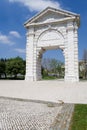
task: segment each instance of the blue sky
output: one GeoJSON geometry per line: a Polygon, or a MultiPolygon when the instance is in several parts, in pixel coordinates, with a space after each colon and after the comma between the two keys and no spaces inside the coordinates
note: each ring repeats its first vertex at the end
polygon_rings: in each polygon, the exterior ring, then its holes
{"type": "MultiPolygon", "coordinates": [[[[81,1],[83,0],[0,0],[0,58],[9,58],[19,56],[25,59],[26,56],[25,55],[26,39],[25,34],[26,34],[26,30],[23,25],[25,21],[32,17],[33,16],[37,13],[42,10],[48,6],[50,6],[67,10],[80,14],[81,18],[81,24],[79,30],[78,29],[79,35],[79,59],[82,59],[83,51],[85,49],[87,49],[87,0],[81,1]]],[[[54,51],[49,51],[44,54],[44,57],[56,58],[60,60],[61,59],[63,58],[62,54],[57,49],[56,51],[52,50],[54,51]]]]}

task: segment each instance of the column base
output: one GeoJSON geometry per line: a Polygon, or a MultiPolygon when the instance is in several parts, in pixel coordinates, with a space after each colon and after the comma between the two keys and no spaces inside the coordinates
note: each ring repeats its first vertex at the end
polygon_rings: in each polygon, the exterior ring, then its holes
{"type": "Polygon", "coordinates": [[[38,76],[34,78],[34,81],[38,81],[42,80],[42,76],[39,76],[38,78],[38,76]]]}
{"type": "Polygon", "coordinates": [[[74,76],[70,75],[69,76],[65,76],[64,80],[66,81],[64,82],[79,82],[79,80],[78,76],[74,76]]]}
{"type": "Polygon", "coordinates": [[[26,74],[25,79],[27,81],[37,81],[42,80],[42,76],[35,77],[31,76],[27,76],[26,74]]]}
{"type": "Polygon", "coordinates": [[[33,76],[30,76],[26,75],[25,78],[26,81],[34,81],[33,76]]]}

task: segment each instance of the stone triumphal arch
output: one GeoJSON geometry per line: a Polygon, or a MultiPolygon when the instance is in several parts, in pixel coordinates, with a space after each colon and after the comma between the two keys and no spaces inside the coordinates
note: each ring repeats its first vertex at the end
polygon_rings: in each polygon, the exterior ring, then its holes
{"type": "Polygon", "coordinates": [[[27,38],[26,53],[26,75],[25,79],[28,80],[32,81],[36,81],[41,79],[41,59],[44,52],[45,51],[47,50],[60,48],[63,52],[65,60],[65,81],[79,81],[78,64],[78,32],[77,32],[79,25],[79,15],[63,10],[56,9],[54,8],[49,7],[47,8],[32,18],[25,23],[25,27],[27,28],[27,35],[26,33],[27,38]]]}

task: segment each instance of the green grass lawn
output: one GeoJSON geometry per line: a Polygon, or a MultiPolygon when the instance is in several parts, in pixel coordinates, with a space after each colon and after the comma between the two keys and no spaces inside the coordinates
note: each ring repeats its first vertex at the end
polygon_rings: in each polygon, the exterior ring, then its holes
{"type": "Polygon", "coordinates": [[[70,128],[69,130],[87,130],[87,103],[86,105],[82,104],[77,104],[79,105],[75,105],[75,109],[73,115],[70,128]]]}
{"type": "Polygon", "coordinates": [[[53,80],[58,78],[51,76],[50,76],[46,76],[41,78],[44,80],[53,80]]]}

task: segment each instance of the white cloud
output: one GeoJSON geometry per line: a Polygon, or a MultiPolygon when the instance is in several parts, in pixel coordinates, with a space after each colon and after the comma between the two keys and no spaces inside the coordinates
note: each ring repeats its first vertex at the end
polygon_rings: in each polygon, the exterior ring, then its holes
{"type": "Polygon", "coordinates": [[[15,37],[20,38],[21,37],[19,33],[16,31],[10,31],[9,34],[15,37]]]}
{"type": "Polygon", "coordinates": [[[25,49],[17,48],[13,50],[17,51],[15,52],[21,53],[25,53],[25,49]]]}
{"type": "Polygon", "coordinates": [[[52,7],[57,8],[61,8],[60,5],[60,3],[53,0],[9,0],[9,2],[19,2],[23,4],[24,6],[29,7],[27,8],[31,11],[40,11],[44,9],[49,6],[52,7]]]}
{"type": "Polygon", "coordinates": [[[14,42],[14,38],[21,38],[21,35],[16,31],[11,31],[7,34],[9,35],[2,34],[0,31],[0,43],[10,45],[16,44],[14,42]]]}
{"type": "Polygon", "coordinates": [[[0,43],[12,45],[10,44],[14,44],[13,43],[10,39],[9,36],[5,35],[4,36],[1,32],[0,35],[0,43]]]}

